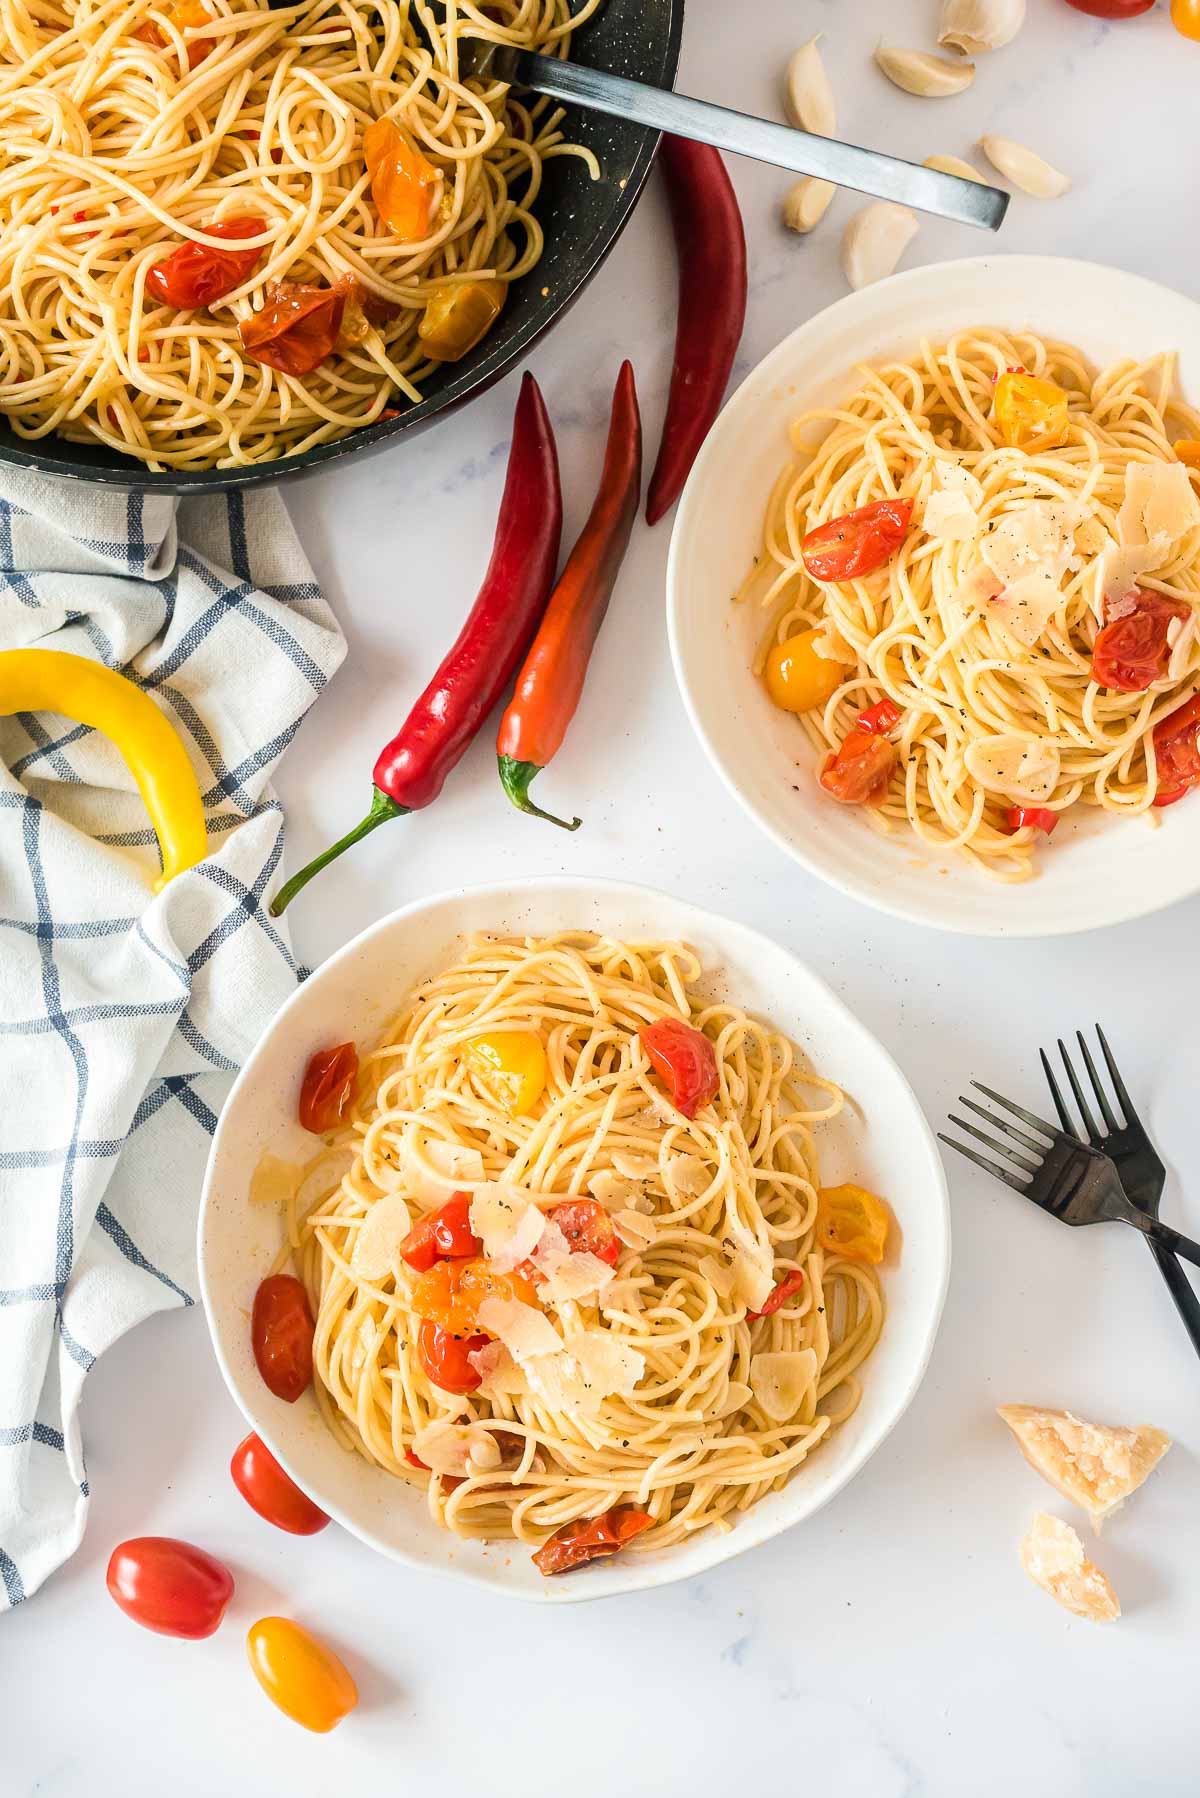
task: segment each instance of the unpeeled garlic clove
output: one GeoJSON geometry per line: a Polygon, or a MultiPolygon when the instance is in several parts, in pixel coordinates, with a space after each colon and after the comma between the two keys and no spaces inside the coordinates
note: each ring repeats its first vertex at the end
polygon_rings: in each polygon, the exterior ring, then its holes
{"type": "Polygon", "coordinates": [[[832,136],[836,128],[836,111],[832,89],[819,50],[819,37],[813,37],[796,51],[788,64],[785,83],[785,111],[791,123],[798,128],[823,136],[832,136]]]}
{"type": "Polygon", "coordinates": [[[881,201],[870,204],[855,214],[848,223],[842,242],[842,260],[845,273],[851,287],[858,290],[890,275],[918,230],[918,220],[910,209],[894,203],[881,201]]]}
{"type": "Polygon", "coordinates": [[[951,155],[938,154],[926,158],[923,166],[932,170],[970,180],[983,185],[989,185],[986,177],[962,159],[951,155]]]}
{"type": "Polygon", "coordinates": [[[1026,14],[1026,0],[943,0],[942,17],[938,45],[972,55],[1002,47],[1013,40],[1023,25],[1026,14]]]}
{"type": "Polygon", "coordinates": [[[833,183],[814,177],[804,177],[787,192],[782,207],[783,222],[789,229],[801,233],[811,232],[821,220],[833,199],[836,189],[833,183]]]}
{"type": "Polygon", "coordinates": [[[876,48],[875,60],[888,79],[908,93],[921,97],[948,97],[962,92],[974,79],[975,69],[973,64],[956,61],[924,52],[881,45],[876,48]]]}
{"type": "Polygon", "coordinates": [[[1025,146],[1011,139],[989,134],[980,140],[980,146],[988,159],[1000,173],[1022,191],[1034,197],[1046,199],[1060,197],[1071,188],[1071,179],[1025,146]]]}

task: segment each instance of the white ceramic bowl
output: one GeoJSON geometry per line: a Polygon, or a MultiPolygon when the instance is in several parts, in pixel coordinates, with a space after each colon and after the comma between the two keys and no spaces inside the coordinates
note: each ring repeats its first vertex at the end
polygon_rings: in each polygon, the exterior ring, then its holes
{"type": "Polygon", "coordinates": [[[322,965],[284,1006],[241,1072],[220,1118],[206,1178],[199,1228],[200,1284],[218,1362],[235,1401],[278,1459],[321,1506],[363,1541],[395,1560],[545,1603],[580,1600],[669,1583],[729,1559],[812,1514],[837,1493],[882,1442],[912,1399],[928,1362],[943,1303],[949,1269],[949,1217],[942,1163],[913,1093],[890,1057],[819,980],[791,955],[749,929],[638,887],[564,878],[472,889],[421,901],[381,921],[322,965]],[[881,1341],[867,1366],[860,1409],[780,1492],[759,1503],[730,1534],[703,1533],[687,1547],[604,1562],[576,1576],[545,1580],[522,1548],[466,1542],[432,1524],[420,1493],[338,1446],[309,1394],[293,1406],[274,1398],[258,1376],[251,1352],[249,1321],[254,1291],[282,1242],[279,1214],[248,1202],[248,1180],[264,1149],[301,1160],[312,1145],[294,1119],[300,1073],[316,1048],[353,1037],[362,1046],[375,1041],[413,984],[453,959],[466,932],[547,933],[568,928],[599,930],[626,937],[684,938],[697,948],[722,990],[793,1036],[819,1070],[844,1084],[856,1105],[821,1132],[822,1170],[829,1179],[857,1178],[888,1196],[898,1221],[903,1253],[884,1269],[888,1314],[881,1341]]]}
{"type": "Polygon", "coordinates": [[[693,468],[674,527],[668,571],[668,621],[675,669],[687,710],[715,767],[739,801],[784,851],[839,889],[900,918],[982,936],[1043,936],[1111,925],[1158,909],[1200,890],[1200,800],[1161,812],[1159,830],[1135,821],[1120,823],[1081,806],[1068,815],[1038,858],[1038,877],[1017,887],[996,883],[952,855],[936,855],[907,832],[881,838],[850,808],[823,801],[809,775],[816,759],[796,720],[774,707],[750,667],[765,621],[757,607],[729,603],[758,553],[767,498],[789,454],[788,425],[801,412],[837,402],[853,389],[855,365],[915,352],[923,336],[935,342],[974,324],[1028,329],[1075,343],[1094,364],[1176,350],[1183,393],[1200,402],[1200,305],[1136,275],[1063,258],[997,255],[913,270],[847,297],[795,330],[750,374],[722,412],[693,468]]]}

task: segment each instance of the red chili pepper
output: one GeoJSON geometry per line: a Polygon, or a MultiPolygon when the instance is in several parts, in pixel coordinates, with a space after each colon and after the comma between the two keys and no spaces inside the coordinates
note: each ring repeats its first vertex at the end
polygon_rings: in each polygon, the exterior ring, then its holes
{"type": "Polygon", "coordinates": [[[648,523],[654,525],[676,501],[721,404],[744,327],[747,298],[746,238],[735,193],[719,151],[708,146],[665,134],[658,154],[666,181],[679,270],[677,330],[670,394],[657,461],[650,483],[646,513],[648,523]]]}
{"type": "Polygon", "coordinates": [[[277,916],[317,872],[378,826],[431,804],[509,682],[540,621],[554,579],[561,535],[562,501],[554,435],[537,382],[526,373],[516,410],[506,481],[492,556],[482,587],[462,631],[398,733],[380,754],[373,772],[374,790],[369,813],[354,829],[289,880],[270,904],[271,915],[277,916]]]}
{"type": "Polygon", "coordinates": [[[553,593],[498,730],[497,749],[500,779],[505,791],[518,809],[573,831],[581,825],[578,816],[569,824],[531,803],[529,784],[559,750],[579,701],[591,652],[602,624],[629,541],[640,500],[642,435],[633,370],[626,360],[619,373],[614,394],[604,468],[594,506],[553,593]]]}
{"type": "Polygon", "coordinates": [[[1006,809],[1005,820],[1009,832],[1014,833],[1022,828],[1027,827],[1042,831],[1049,837],[1059,822],[1060,814],[1049,808],[1032,806],[1014,806],[1006,809]]]}
{"type": "Polygon", "coordinates": [[[890,699],[886,698],[857,715],[856,722],[857,728],[870,734],[887,735],[899,722],[902,715],[901,711],[890,699]]]}
{"type": "Polygon", "coordinates": [[[772,1315],[780,1309],[784,1303],[802,1289],[804,1282],[804,1274],[799,1270],[792,1270],[782,1275],[759,1311],[747,1310],[748,1318],[762,1318],[772,1315]]]}

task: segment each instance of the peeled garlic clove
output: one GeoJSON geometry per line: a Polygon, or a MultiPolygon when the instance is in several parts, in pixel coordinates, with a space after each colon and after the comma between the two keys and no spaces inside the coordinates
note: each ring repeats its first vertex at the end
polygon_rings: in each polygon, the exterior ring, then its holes
{"type": "Polygon", "coordinates": [[[980,184],[989,185],[987,178],[964,160],[951,155],[934,155],[925,159],[924,166],[932,170],[970,180],[980,184]]]}
{"type": "Polygon", "coordinates": [[[917,97],[947,97],[962,92],[974,79],[975,69],[973,63],[962,63],[928,53],[880,45],[875,51],[875,59],[882,72],[896,85],[917,97]]]}
{"type": "Polygon", "coordinates": [[[785,84],[785,111],[791,123],[798,128],[823,136],[833,136],[836,126],[836,111],[832,89],[818,48],[819,38],[815,36],[795,52],[788,65],[785,84]]]}
{"type": "Polygon", "coordinates": [[[980,140],[980,146],[988,159],[1000,173],[1022,191],[1034,197],[1046,199],[1060,197],[1071,188],[1070,179],[1028,148],[1013,140],[989,134],[980,140]]]}
{"type": "Polygon", "coordinates": [[[794,185],[785,197],[782,209],[783,222],[789,229],[801,233],[808,233],[818,224],[830,205],[836,189],[833,183],[814,177],[805,177],[794,185]]]}
{"type": "Polygon", "coordinates": [[[842,244],[842,260],[845,273],[851,287],[858,290],[891,274],[918,230],[918,220],[911,210],[895,203],[880,201],[866,206],[854,215],[847,225],[842,244]]]}
{"type": "Polygon", "coordinates": [[[955,49],[970,55],[1002,47],[1013,40],[1023,25],[1026,13],[1026,0],[943,0],[941,28],[937,39],[939,46],[955,49]]]}

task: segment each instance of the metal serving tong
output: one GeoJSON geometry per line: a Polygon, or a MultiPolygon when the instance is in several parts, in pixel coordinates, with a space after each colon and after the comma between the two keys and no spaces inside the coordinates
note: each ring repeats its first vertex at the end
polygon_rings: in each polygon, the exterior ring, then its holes
{"type": "Polygon", "coordinates": [[[949,1121],[1005,1158],[1014,1172],[941,1132],[941,1140],[1066,1223],[1077,1225],[1120,1220],[1144,1234],[1194,1346],[1200,1355],[1200,1301],[1176,1256],[1200,1264],[1200,1246],[1157,1220],[1166,1171],[1137,1114],[1102,1029],[1097,1024],[1096,1033],[1124,1122],[1119,1121],[1082,1032],[1075,1034],[1104,1128],[1095,1121],[1079,1078],[1062,1039],[1057,1044],[1083,1130],[1076,1125],[1045,1051],[1039,1051],[1062,1130],[977,1082],[970,1084],[1029,1128],[1024,1130],[963,1096],[959,1102],[1007,1140],[1000,1140],[952,1113],[949,1121]]]}
{"type": "Polygon", "coordinates": [[[996,188],[922,167],[890,156],[738,112],[584,65],[480,39],[462,38],[458,45],[459,78],[501,82],[700,142],[980,228],[998,231],[1007,210],[1010,195],[996,188]]]}

